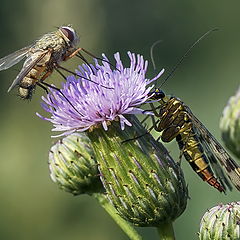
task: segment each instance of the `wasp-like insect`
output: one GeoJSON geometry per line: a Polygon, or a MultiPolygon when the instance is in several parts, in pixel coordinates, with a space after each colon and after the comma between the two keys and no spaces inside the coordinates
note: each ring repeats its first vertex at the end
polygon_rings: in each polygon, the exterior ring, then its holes
{"type": "MultiPolygon", "coordinates": [[[[43,81],[52,73],[54,69],[61,68],[65,70],[67,69],[59,66],[60,63],[69,59],[79,53],[80,50],[85,50],[81,48],[75,49],[79,41],[79,37],[75,31],[71,26],[60,26],[56,31],[49,33],[45,34],[31,45],[23,48],[11,54],[0,59],[0,71],[7,69],[13,66],[26,57],[26,59],[20,72],[15,79],[9,88],[8,92],[14,88],[17,84],[19,86],[18,91],[20,96],[24,99],[31,99],[33,93],[37,84],[46,90],[48,90],[44,86],[52,87],[43,81]]],[[[84,58],[81,59],[85,60],[84,58]]]]}
{"type": "Polygon", "coordinates": [[[194,115],[188,106],[187,106],[179,99],[175,97],[167,97],[162,90],[156,89],[155,91],[150,93],[150,99],[159,102],[160,104],[157,108],[150,102],[154,114],[158,119],[157,121],[153,120],[154,122],[153,127],[156,131],[161,132],[161,140],[164,142],[171,142],[175,137],[181,151],[181,155],[183,154],[185,158],[190,164],[194,171],[206,182],[217,189],[221,192],[225,192],[227,188],[232,191],[232,187],[228,179],[228,177],[235,187],[240,191],[240,166],[235,162],[214,137],[194,115]]]}

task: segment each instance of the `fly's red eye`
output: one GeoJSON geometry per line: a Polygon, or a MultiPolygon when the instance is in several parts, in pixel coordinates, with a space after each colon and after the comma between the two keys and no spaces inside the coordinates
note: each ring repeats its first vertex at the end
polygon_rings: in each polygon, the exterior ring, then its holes
{"type": "Polygon", "coordinates": [[[70,29],[67,27],[62,27],[60,28],[62,32],[70,41],[71,42],[74,40],[75,36],[74,32],[70,29]]]}

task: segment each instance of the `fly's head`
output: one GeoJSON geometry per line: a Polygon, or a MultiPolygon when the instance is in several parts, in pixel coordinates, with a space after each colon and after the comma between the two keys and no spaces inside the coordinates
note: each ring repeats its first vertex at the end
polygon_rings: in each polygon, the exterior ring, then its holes
{"type": "Polygon", "coordinates": [[[66,43],[72,48],[76,47],[79,42],[80,39],[79,38],[75,30],[69,25],[67,26],[63,26],[59,27],[59,30],[66,43]]]}

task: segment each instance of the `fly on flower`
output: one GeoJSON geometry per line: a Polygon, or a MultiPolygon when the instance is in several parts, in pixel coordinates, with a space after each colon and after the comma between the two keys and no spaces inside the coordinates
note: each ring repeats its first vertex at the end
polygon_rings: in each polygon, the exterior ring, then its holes
{"type": "MultiPolygon", "coordinates": [[[[23,48],[11,54],[0,59],[0,71],[7,69],[11,67],[16,64],[23,59],[26,58],[26,59],[20,72],[14,80],[8,90],[8,92],[12,90],[18,84],[18,91],[20,96],[24,99],[31,99],[33,93],[37,85],[41,87],[47,91],[47,87],[55,88],[54,87],[43,81],[51,75],[55,68],[63,77],[63,74],[57,69],[59,68],[69,72],[76,75],[75,73],[68,70],[64,68],[59,65],[61,62],[66,61],[76,55],[86,62],[85,58],[79,53],[81,50],[91,55],[91,54],[82,48],[76,48],[79,41],[79,37],[75,31],[72,27],[68,25],[59,27],[56,31],[48,33],[44,35],[29,46],[23,48]]],[[[90,81],[90,79],[86,79],[90,81]]]]}
{"type": "Polygon", "coordinates": [[[185,105],[182,101],[175,97],[167,97],[162,91],[157,89],[153,92],[149,93],[150,99],[158,101],[161,105],[158,107],[154,107],[153,103],[150,103],[155,116],[159,118],[154,124],[152,128],[159,132],[162,132],[161,139],[164,142],[170,142],[175,138],[183,155],[197,174],[206,182],[217,189],[221,192],[225,192],[227,188],[232,191],[232,187],[228,179],[228,177],[235,187],[240,191],[240,166],[235,162],[214,137],[205,127],[193,114],[188,106],[185,105]]]}

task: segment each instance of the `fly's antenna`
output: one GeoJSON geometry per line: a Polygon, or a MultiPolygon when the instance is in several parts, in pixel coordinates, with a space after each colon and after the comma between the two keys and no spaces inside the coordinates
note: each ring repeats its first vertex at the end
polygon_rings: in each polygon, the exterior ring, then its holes
{"type": "MultiPolygon", "coordinates": [[[[215,31],[220,30],[217,28],[213,28],[215,29],[212,29],[206,32],[192,44],[189,48],[181,58],[178,62],[173,68],[164,80],[160,86],[160,89],[172,75],[178,68],[179,66],[188,55],[195,46],[202,40],[210,34],[215,31]]],[[[158,42],[157,41],[155,45],[154,43],[151,49],[151,51],[153,51],[152,49],[155,47],[158,42]]],[[[151,56],[151,59],[153,59],[153,53],[151,56]]],[[[155,68],[155,63],[153,60],[153,64],[155,68]]]]}

